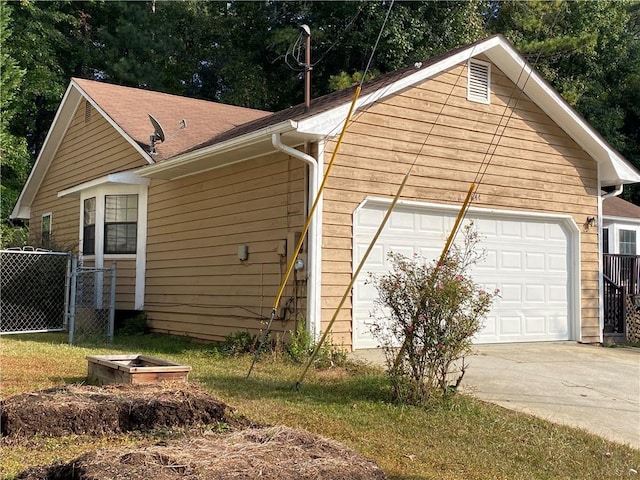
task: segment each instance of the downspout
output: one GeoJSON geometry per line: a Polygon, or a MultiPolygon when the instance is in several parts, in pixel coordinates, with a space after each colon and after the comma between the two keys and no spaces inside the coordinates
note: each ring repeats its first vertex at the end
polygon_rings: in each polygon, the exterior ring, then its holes
{"type": "Polygon", "coordinates": [[[602,200],[613,197],[618,196],[623,192],[624,186],[623,184],[619,184],[621,185],[616,185],[614,190],[601,196],[602,200]]]}
{"type": "MultiPolygon", "coordinates": [[[[608,193],[599,196],[598,203],[598,244],[599,294],[599,337],[600,343],[604,343],[604,289],[603,266],[603,213],[603,200],[618,196],[623,192],[624,187],[623,183],[615,186],[614,190],[608,193]]],[[[599,175],[599,168],[598,170],[598,177],[599,175]]]]}
{"type": "MultiPolygon", "coordinates": [[[[307,263],[306,267],[307,275],[307,309],[306,328],[315,340],[320,336],[320,281],[321,259],[320,237],[321,213],[322,209],[319,201],[317,211],[311,219],[308,234],[307,263]]],[[[282,143],[280,133],[273,133],[272,138],[272,144],[278,150],[290,156],[303,161],[309,166],[309,173],[310,183],[308,195],[308,205],[313,204],[319,191],[321,171],[319,167],[319,160],[314,157],[282,143]]],[[[318,158],[322,159],[322,151],[320,143],[318,149],[318,158]]]]}

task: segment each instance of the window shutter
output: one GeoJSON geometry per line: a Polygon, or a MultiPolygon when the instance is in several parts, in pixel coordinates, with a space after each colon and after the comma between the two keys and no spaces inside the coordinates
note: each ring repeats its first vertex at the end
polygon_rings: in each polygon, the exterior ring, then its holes
{"type": "Polygon", "coordinates": [[[468,100],[488,104],[490,103],[490,94],[489,90],[490,82],[490,64],[488,63],[471,59],[468,64],[468,100]]]}

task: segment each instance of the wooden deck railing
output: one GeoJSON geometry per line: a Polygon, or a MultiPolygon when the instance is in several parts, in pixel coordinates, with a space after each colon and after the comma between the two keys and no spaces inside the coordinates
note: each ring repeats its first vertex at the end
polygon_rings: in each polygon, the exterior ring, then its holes
{"type": "Polygon", "coordinates": [[[602,273],[619,287],[625,287],[627,295],[640,295],[640,255],[618,255],[610,253],[605,253],[602,258],[602,273]]]}
{"type": "Polygon", "coordinates": [[[640,256],[612,254],[603,254],[604,299],[604,333],[625,334],[626,297],[640,295],[640,256]]]}

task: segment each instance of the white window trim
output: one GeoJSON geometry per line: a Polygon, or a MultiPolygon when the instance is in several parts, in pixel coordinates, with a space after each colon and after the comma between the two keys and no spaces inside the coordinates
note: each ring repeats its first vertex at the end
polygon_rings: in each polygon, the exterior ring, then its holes
{"type": "MultiPolygon", "coordinates": [[[[42,243],[43,237],[43,230],[42,228],[45,217],[49,217],[49,242],[51,245],[51,240],[53,233],[53,221],[52,212],[46,212],[48,213],[43,213],[41,217],[40,230],[41,228],[40,235],[40,243],[42,243]]],[[[49,246],[46,248],[50,248],[50,244],[49,246]]]]}
{"type": "Polygon", "coordinates": [[[467,65],[467,100],[478,103],[486,104],[490,104],[491,94],[491,63],[475,59],[476,58],[469,58],[467,65]],[[487,72],[486,98],[478,96],[474,94],[471,88],[471,68],[473,64],[478,65],[487,66],[487,72]]]}
{"type": "Polygon", "coordinates": [[[89,198],[96,197],[95,254],[84,256],[81,251],[80,259],[86,258],[93,259],[95,267],[104,268],[106,262],[118,260],[135,260],[136,266],[135,295],[135,309],[141,311],[144,307],[146,252],[147,222],[147,185],[105,184],[88,188],[80,192],[80,217],[79,244],[82,249],[84,229],[84,201],[89,198]],[[134,194],[138,195],[137,241],[136,254],[104,254],[104,245],[105,196],[110,195],[125,195],[134,194]]]}
{"type": "Polygon", "coordinates": [[[625,222],[625,219],[619,218],[621,219],[605,219],[603,223],[603,229],[607,227],[609,234],[609,254],[620,254],[620,231],[625,230],[636,231],[636,251],[635,255],[640,255],[640,224],[637,223],[625,222]]]}

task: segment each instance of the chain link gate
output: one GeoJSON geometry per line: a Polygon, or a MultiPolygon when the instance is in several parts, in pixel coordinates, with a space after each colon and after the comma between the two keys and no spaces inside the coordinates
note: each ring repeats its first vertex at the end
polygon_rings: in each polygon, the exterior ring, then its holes
{"type": "Polygon", "coordinates": [[[68,283],[71,261],[71,254],[38,250],[25,248],[25,250],[13,249],[0,251],[0,334],[49,332],[54,331],[63,331],[67,329],[68,283]]]}
{"type": "Polygon", "coordinates": [[[69,332],[69,344],[88,342],[100,342],[105,340],[112,341],[114,333],[116,283],[116,264],[109,268],[102,268],[78,266],[77,258],[74,257],[72,261],[70,284],[69,332]]]}

